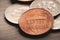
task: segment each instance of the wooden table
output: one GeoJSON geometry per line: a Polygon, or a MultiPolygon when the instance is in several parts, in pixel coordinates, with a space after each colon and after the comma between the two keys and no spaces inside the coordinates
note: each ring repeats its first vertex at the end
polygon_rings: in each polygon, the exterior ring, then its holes
{"type": "Polygon", "coordinates": [[[12,5],[10,2],[10,0],[0,0],[0,40],[60,40],[60,30],[52,31],[51,29],[50,32],[44,35],[35,37],[27,35],[22,32],[21,31],[19,28],[19,26],[11,23],[6,20],[4,16],[4,15],[6,8],[12,5]]]}

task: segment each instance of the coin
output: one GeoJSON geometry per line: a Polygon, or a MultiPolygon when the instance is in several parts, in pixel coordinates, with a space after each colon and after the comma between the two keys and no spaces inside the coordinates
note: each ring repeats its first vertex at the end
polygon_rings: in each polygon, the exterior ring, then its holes
{"type": "Polygon", "coordinates": [[[23,13],[19,19],[19,26],[21,29],[21,30],[30,35],[40,35],[45,33],[50,30],[53,26],[53,19],[54,21],[52,14],[51,16],[50,12],[42,8],[33,8],[35,9],[31,9],[23,13]]]}
{"type": "Polygon", "coordinates": [[[56,30],[60,29],[60,15],[58,18],[54,20],[54,27],[51,29],[56,30]]]}
{"type": "Polygon", "coordinates": [[[10,6],[6,9],[5,14],[5,16],[8,21],[15,24],[18,24],[18,20],[22,13],[23,13],[29,9],[29,6],[27,5],[23,5],[15,4],[10,6]]]}
{"type": "Polygon", "coordinates": [[[54,16],[60,13],[60,9],[58,8],[60,8],[60,4],[55,0],[36,0],[32,2],[30,6],[30,8],[43,8],[47,10],[54,16]]]}

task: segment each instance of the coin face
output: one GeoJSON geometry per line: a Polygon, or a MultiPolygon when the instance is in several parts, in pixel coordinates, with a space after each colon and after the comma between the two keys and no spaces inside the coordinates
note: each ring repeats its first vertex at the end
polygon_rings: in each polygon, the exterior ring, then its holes
{"type": "Polygon", "coordinates": [[[55,0],[36,0],[32,2],[30,6],[30,8],[43,8],[47,10],[54,16],[60,13],[60,9],[58,8],[60,8],[60,4],[55,0]]]}
{"type": "Polygon", "coordinates": [[[12,23],[17,24],[18,24],[18,20],[21,15],[22,14],[29,9],[29,6],[27,5],[21,5],[15,4],[11,6],[10,6],[6,9],[5,14],[6,19],[12,23]]]}
{"type": "Polygon", "coordinates": [[[53,18],[51,14],[49,14],[51,13],[46,10],[42,8],[34,8],[36,9],[31,9],[22,14],[19,20],[19,25],[22,30],[26,33],[32,35],[38,35],[43,34],[50,30],[53,26],[53,18]]]}

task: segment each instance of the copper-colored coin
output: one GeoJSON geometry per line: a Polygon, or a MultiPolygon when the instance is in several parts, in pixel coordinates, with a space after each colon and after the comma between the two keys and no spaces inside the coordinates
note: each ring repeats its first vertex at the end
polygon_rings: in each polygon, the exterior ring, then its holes
{"type": "Polygon", "coordinates": [[[34,8],[36,9],[31,9],[26,12],[23,14],[21,16],[19,20],[19,25],[22,30],[26,33],[32,35],[40,35],[45,33],[50,30],[53,26],[53,18],[51,14],[49,14],[51,13],[46,10],[42,8],[34,8]]]}

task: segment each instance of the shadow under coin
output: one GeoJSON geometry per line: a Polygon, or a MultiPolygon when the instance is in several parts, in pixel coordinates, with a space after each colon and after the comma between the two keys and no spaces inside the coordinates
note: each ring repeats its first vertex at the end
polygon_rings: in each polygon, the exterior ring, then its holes
{"type": "Polygon", "coordinates": [[[60,29],[56,29],[58,30],[52,30],[51,33],[59,33],[60,31],[60,29]]]}
{"type": "Polygon", "coordinates": [[[17,0],[10,0],[11,4],[13,4],[17,3],[17,0]]]}
{"type": "Polygon", "coordinates": [[[18,28],[18,24],[15,24],[10,22],[4,17],[6,23],[8,23],[8,24],[13,26],[17,28],[18,28]]]}
{"type": "Polygon", "coordinates": [[[16,0],[10,0],[11,4],[17,4],[15,3],[20,4],[28,4],[28,5],[32,3],[32,1],[24,2],[16,0]]]}
{"type": "Polygon", "coordinates": [[[40,35],[30,35],[22,31],[20,27],[18,30],[21,35],[28,38],[36,39],[46,37],[50,32],[49,30],[47,33],[40,35]]]}

